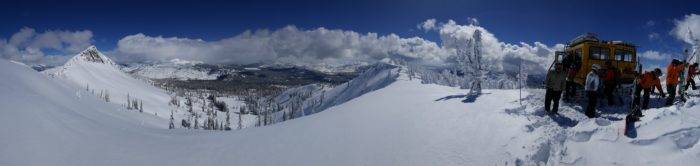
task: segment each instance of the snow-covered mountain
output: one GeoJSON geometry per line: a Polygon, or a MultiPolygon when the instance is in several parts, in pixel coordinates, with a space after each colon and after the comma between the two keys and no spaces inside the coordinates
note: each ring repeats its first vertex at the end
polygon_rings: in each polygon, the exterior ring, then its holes
{"type": "Polygon", "coordinates": [[[134,75],[151,79],[166,79],[189,80],[214,80],[220,77],[221,75],[233,72],[236,70],[228,70],[224,71],[216,70],[216,71],[209,68],[202,67],[197,65],[202,63],[185,61],[177,59],[173,59],[170,63],[150,64],[132,64],[121,69],[125,71],[134,75]]]}
{"type": "Polygon", "coordinates": [[[111,102],[123,105],[134,102],[142,103],[144,112],[167,118],[170,114],[168,103],[170,97],[165,91],[153,86],[142,80],[138,80],[125,73],[120,70],[118,65],[102,53],[94,46],[90,47],[76,55],[68,61],[62,66],[43,71],[47,75],[60,81],[64,82],[73,86],[77,89],[85,89],[96,94],[100,94],[109,96],[111,102]]]}

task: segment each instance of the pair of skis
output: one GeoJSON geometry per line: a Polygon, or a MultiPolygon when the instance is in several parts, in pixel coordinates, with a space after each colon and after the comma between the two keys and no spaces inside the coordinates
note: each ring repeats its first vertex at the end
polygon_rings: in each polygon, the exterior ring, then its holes
{"type": "Polygon", "coordinates": [[[689,66],[691,62],[696,55],[694,54],[697,54],[697,48],[693,48],[692,52],[689,53],[687,49],[686,51],[686,55],[684,63],[687,63],[685,64],[684,64],[682,73],[680,75],[680,83],[678,89],[679,87],[679,93],[681,100],[681,102],[685,102],[687,100],[686,97],[687,96],[686,91],[688,89],[684,88],[686,87],[688,83],[688,79],[694,79],[692,78],[686,78],[689,71],[689,66]]]}
{"type": "Polygon", "coordinates": [[[638,64],[637,69],[639,74],[638,74],[637,78],[634,79],[631,94],[630,92],[631,99],[632,97],[632,102],[630,102],[630,110],[628,114],[625,118],[625,125],[624,132],[625,136],[632,138],[636,137],[636,131],[634,128],[634,122],[639,121],[640,116],[642,115],[641,110],[642,112],[640,105],[642,104],[641,102],[641,92],[639,92],[640,96],[636,96],[639,82],[637,82],[641,80],[641,76],[643,73],[641,63],[640,65],[639,60],[637,64],[638,64]],[[638,101],[634,98],[639,97],[639,101],[638,101]]]}

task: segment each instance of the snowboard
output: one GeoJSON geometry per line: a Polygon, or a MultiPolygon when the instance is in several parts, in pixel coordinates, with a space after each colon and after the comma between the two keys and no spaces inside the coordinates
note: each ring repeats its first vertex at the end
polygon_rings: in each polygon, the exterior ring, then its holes
{"type": "Polygon", "coordinates": [[[624,131],[624,135],[630,138],[636,138],[637,135],[636,130],[635,122],[640,120],[639,119],[639,118],[631,114],[628,114],[625,118],[625,124],[624,131]]]}
{"type": "Polygon", "coordinates": [[[684,63],[687,62],[688,59],[687,58],[685,62],[684,60],[683,69],[679,76],[680,81],[678,89],[678,93],[680,97],[680,102],[685,102],[686,100],[686,91],[685,87],[687,83],[686,74],[687,76],[688,70],[688,65],[684,63]]]}

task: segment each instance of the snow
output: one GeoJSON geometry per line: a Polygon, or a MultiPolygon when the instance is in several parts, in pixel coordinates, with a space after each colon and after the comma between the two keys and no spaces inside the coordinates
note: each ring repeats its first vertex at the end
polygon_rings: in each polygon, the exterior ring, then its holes
{"type": "MultiPolygon", "coordinates": [[[[637,137],[630,138],[623,135],[624,121],[615,113],[603,113],[601,118],[589,119],[584,117],[579,106],[563,104],[560,117],[545,116],[542,107],[543,91],[536,89],[523,90],[524,106],[518,105],[518,90],[502,90],[484,89],[482,95],[472,101],[464,100],[466,90],[452,87],[422,83],[417,79],[409,79],[404,72],[389,84],[312,115],[268,126],[223,132],[177,129],[172,130],[162,129],[168,123],[163,119],[147,114],[121,110],[120,106],[99,100],[59,79],[50,79],[28,68],[0,60],[0,127],[0,165],[243,165],[696,165],[700,160],[700,147],[695,146],[700,138],[700,116],[697,93],[685,104],[646,110],[645,115],[636,125],[637,137]]],[[[97,66],[82,64],[70,67],[76,69],[104,69],[97,66]]],[[[114,79],[126,79],[113,76],[93,86],[109,84],[114,79]]],[[[93,73],[90,80],[98,80],[103,73],[93,73]]],[[[64,73],[71,76],[71,70],[64,73]]]]}
{"type": "Polygon", "coordinates": [[[151,79],[167,79],[190,80],[214,80],[223,74],[222,73],[216,72],[212,72],[208,69],[198,68],[195,65],[199,63],[194,63],[192,62],[179,60],[175,60],[170,63],[157,64],[151,65],[138,64],[123,68],[124,71],[131,73],[134,75],[151,79]]]}
{"type": "MultiPolygon", "coordinates": [[[[392,65],[382,63],[370,67],[353,79],[345,83],[332,87],[328,87],[318,84],[312,84],[286,90],[275,98],[280,104],[289,106],[294,104],[295,99],[290,98],[297,94],[311,94],[308,98],[303,99],[302,107],[303,113],[295,114],[295,117],[308,115],[323,111],[330,107],[344,103],[372,91],[383,88],[395,81],[398,76],[399,68],[392,65]]],[[[278,120],[281,120],[282,112],[277,112],[278,120]]],[[[283,110],[287,112],[291,110],[283,110]]]]}
{"type": "Polygon", "coordinates": [[[111,102],[122,105],[127,104],[127,97],[131,100],[135,99],[143,102],[144,112],[160,116],[166,118],[170,116],[170,110],[168,104],[170,97],[165,91],[151,85],[144,81],[136,79],[121,71],[116,64],[110,59],[99,51],[93,46],[80,53],[67,62],[62,66],[42,72],[64,84],[71,85],[76,89],[89,89],[95,93],[105,92],[109,94],[111,102]]]}

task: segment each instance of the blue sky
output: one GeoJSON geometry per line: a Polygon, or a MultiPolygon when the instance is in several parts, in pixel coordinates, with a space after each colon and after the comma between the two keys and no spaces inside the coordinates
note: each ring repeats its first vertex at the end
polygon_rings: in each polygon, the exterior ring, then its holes
{"type": "Polygon", "coordinates": [[[65,30],[69,31],[90,30],[93,34],[91,41],[102,49],[115,49],[117,41],[126,36],[141,33],[150,36],[176,37],[214,41],[231,37],[239,34],[246,30],[269,29],[273,30],[293,25],[301,29],[314,29],[320,27],[331,29],[341,29],[360,33],[375,32],[381,35],[396,34],[403,38],[415,36],[440,43],[439,34],[435,32],[420,30],[417,25],[428,19],[435,18],[441,23],[450,19],[465,25],[470,18],[478,19],[479,25],[487,29],[501,41],[509,43],[527,42],[525,43],[541,42],[550,46],[559,43],[563,43],[580,34],[587,32],[597,33],[601,38],[630,41],[640,46],[639,51],[652,50],[676,55],[686,45],[669,34],[675,25],[674,20],[681,19],[686,15],[700,11],[700,5],[691,1],[596,1],[510,1],[492,0],[464,1],[452,0],[364,1],[360,0],[348,1],[155,1],[114,1],[110,2],[96,1],[25,1],[4,2],[0,9],[0,20],[5,20],[0,29],[0,38],[8,38],[25,26],[33,28],[38,32],[49,30],[65,30]]]}

